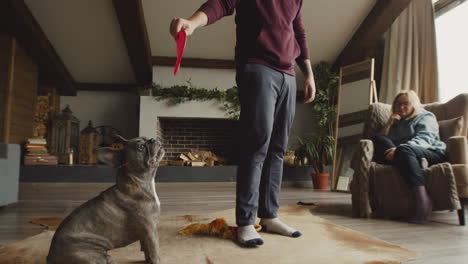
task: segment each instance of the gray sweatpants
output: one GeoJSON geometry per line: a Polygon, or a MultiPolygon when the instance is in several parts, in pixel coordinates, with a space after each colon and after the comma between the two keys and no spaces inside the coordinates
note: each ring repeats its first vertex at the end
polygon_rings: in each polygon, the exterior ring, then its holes
{"type": "Polygon", "coordinates": [[[276,218],[279,205],[279,198],[282,179],[283,165],[283,158],[287,148],[290,129],[294,118],[296,99],[296,81],[294,76],[280,72],[260,64],[247,64],[243,70],[237,72],[236,79],[239,90],[239,95],[241,107],[240,120],[240,158],[237,173],[236,200],[236,222],[238,226],[242,226],[254,224],[257,213],[259,218],[276,218]]]}

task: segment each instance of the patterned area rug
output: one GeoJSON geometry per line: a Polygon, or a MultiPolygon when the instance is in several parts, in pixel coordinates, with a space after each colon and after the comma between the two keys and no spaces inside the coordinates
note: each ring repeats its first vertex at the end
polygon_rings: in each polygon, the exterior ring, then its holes
{"type": "MultiPolygon", "coordinates": [[[[327,263],[354,264],[373,264],[398,263],[419,257],[418,253],[329,222],[312,214],[310,206],[291,205],[281,207],[279,214],[282,220],[301,231],[303,235],[298,238],[291,238],[273,234],[260,233],[266,244],[257,248],[243,248],[231,240],[213,237],[194,235],[185,236],[177,234],[178,231],[193,222],[209,222],[215,218],[224,217],[229,224],[233,224],[234,209],[226,210],[203,216],[188,216],[162,217],[160,224],[161,259],[163,264],[174,263],[201,263],[206,264],[257,263],[292,263],[297,264],[306,263],[323,264],[327,263]]],[[[24,264],[45,264],[45,260],[55,228],[61,219],[34,219],[33,222],[52,227],[38,235],[10,244],[0,246],[0,263],[5,264],[19,263],[24,264]]],[[[109,251],[116,263],[144,263],[144,257],[138,242],[126,247],[109,251]]]]}

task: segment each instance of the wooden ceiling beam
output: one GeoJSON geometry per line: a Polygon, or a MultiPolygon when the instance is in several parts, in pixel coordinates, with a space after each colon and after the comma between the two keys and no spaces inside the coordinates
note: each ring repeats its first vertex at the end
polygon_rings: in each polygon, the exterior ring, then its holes
{"type": "Polygon", "coordinates": [[[48,83],[56,87],[60,95],[76,95],[76,89],[74,86],[74,80],[60,57],[55,50],[40,26],[23,0],[2,0],[0,3],[0,24],[1,32],[14,36],[20,45],[38,65],[40,73],[39,80],[47,80],[48,83]]]}
{"type": "Polygon", "coordinates": [[[146,26],[144,16],[142,4],[142,0],[113,0],[113,4],[120,26],[126,45],[130,60],[137,82],[141,84],[148,84],[152,82],[152,73],[151,50],[146,26]]]}
{"type": "Polygon", "coordinates": [[[132,93],[136,92],[138,87],[139,87],[139,84],[135,84],[109,83],[85,83],[79,82],[75,84],[78,90],[95,91],[113,91],[128,92],[132,93]]]}
{"type": "Polygon", "coordinates": [[[375,5],[358,29],[337,58],[333,66],[333,70],[338,70],[342,66],[354,63],[366,59],[366,55],[373,54],[370,50],[376,49],[385,32],[386,32],[401,13],[409,4],[412,0],[377,0],[375,5]]]}
{"type": "MultiPolygon", "coordinates": [[[[194,58],[183,58],[181,62],[181,67],[194,68],[202,68],[225,69],[236,69],[235,60],[206,59],[194,58]]],[[[153,65],[162,66],[169,66],[174,67],[176,59],[175,57],[152,56],[152,61],[153,65]]]]}

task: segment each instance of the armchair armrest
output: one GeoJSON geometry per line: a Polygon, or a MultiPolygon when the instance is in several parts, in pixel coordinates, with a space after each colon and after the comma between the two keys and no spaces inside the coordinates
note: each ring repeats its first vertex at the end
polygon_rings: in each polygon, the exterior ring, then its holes
{"type": "Polygon", "coordinates": [[[463,136],[453,136],[455,137],[450,137],[448,146],[447,150],[449,161],[452,164],[461,164],[468,165],[468,147],[467,138],[463,136]]]}
{"type": "Polygon", "coordinates": [[[353,178],[350,187],[352,195],[352,211],[353,217],[357,217],[364,218],[370,217],[371,209],[369,199],[369,172],[372,161],[374,150],[373,142],[370,140],[360,140],[358,147],[352,158],[351,166],[354,171],[353,178]]]}
{"type": "Polygon", "coordinates": [[[374,152],[374,146],[372,141],[368,139],[363,139],[359,141],[357,150],[356,151],[353,156],[351,164],[352,169],[357,170],[362,166],[368,167],[372,161],[374,152]]]}

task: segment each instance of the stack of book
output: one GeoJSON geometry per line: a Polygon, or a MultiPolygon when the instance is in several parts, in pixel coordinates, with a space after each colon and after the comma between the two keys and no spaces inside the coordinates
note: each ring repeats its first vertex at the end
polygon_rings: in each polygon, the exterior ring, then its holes
{"type": "Polygon", "coordinates": [[[29,138],[26,143],[25,146],[24,165],[56,165],[58,164],[56,156],[50,155],[46,146],[47,142],[45,138],[29,138]]]}
{"type": "Polygon", "coordinates": [[[28,142],[25,144],[26,155],[48,155],[48,151],[46,146],[47,144],[47,142],[45,138],[30,138],[26,141],[28,142]]]}

